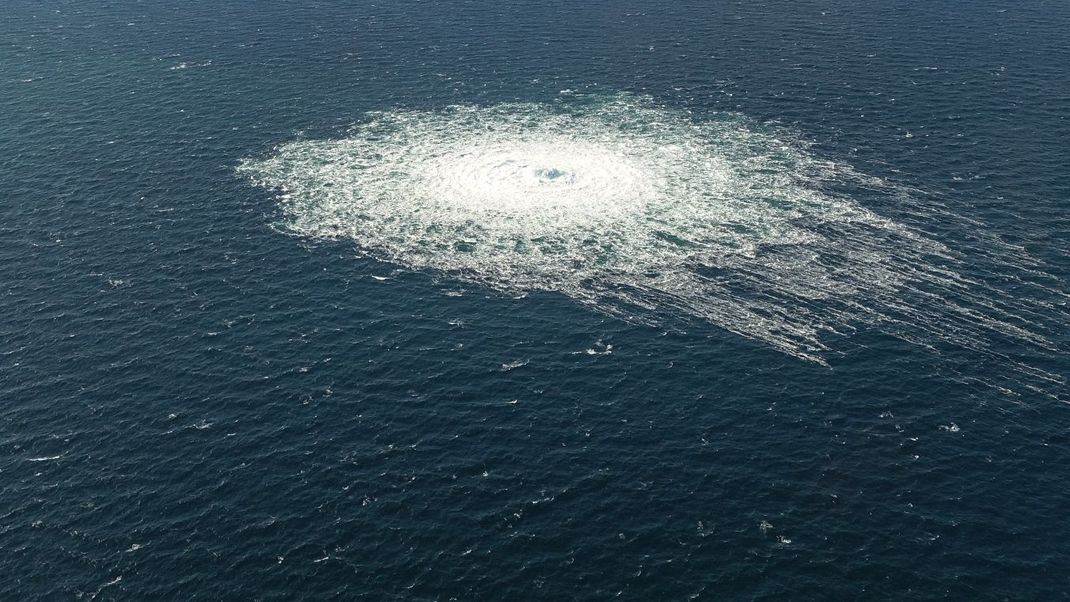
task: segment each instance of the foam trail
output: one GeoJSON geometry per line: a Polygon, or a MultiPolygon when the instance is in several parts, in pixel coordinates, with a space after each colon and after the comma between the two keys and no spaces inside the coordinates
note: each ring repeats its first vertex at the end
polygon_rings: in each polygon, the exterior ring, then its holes
{"type": "MultiPolygon", "coordinates": [[[[487,107],[455,106],[439,111],[397,111],[372,113],[343,139],[289,142],[267,158],[244,160],[238,170],[260,185],[279,191],[288,230],[307,237],[352,239],[364,253],[418,270],[434,270],[505,292],[554,291],[624,319],[655,324],[669,316],[699,318],[793,356],[824,364],[837,351],[831,346],[859,328],[874,328],[935,351],[944,346],[971,349],[998,363],[1015,363],[992,350],[994,338],[1049,351],[1050,306],[1022,295],[1026,288],[1044,298],[1068,298],[1024,251],[985,237],[976,254],[1001,278],[1017,278],[1022,285],[1014,296],[964,273],[964,257],[921,229],[929,224],[967,221],[936,206],[920,204],[912,193],[817,157],[790,133],[755,124],[738,115],[722,114],[700,121],[645,98],[623,95],[551,105],[518,103],[487,107]],[[892,206],[907,219],[896,221],[873,212],[839,191],[847,189],[892,206]]],[[[1040,388],[1048,392],[1065,385],[1064,377],[1039,371],[1040,388]]]]}

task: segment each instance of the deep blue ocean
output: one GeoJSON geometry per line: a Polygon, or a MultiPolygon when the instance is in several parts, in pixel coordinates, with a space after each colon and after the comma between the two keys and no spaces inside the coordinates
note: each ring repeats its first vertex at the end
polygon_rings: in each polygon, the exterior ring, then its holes
{"type": "MultiPolygon", "coordinates": [[[[1056,0],[946,2],[617,0],[571,1],[7,0],[0,14],[0,600],[835,600],[874,599],[1049,600],[1070,598],[1070,3],[1056,0]],[[624,114],[620,148],[660,152],[663,123],[717,123],[755,145],[785,138],[814,164],[844,166],[897,191],[889,194],[828,168],[810,213],[828,217],[834,197],[938,242],[947,254],[877,231],[876,218],[829,218],[822,253],[846,249],[843,288],[807,269],[833,261],[777,239],[806,218],[736,210],[749,251],[709,258],[666,233],[656,250],[703,263],[702,282],[727,286],[719,306],[684,285],[684,268],[658,259],[671,276],[645,309],[617,311],[557,268],[552,255],[482,256],[478,239],[425,254],[391,215],[352,217],[347,200],[374,193],[320,167],[350,164],[313,154],[282,166],[310,179],[309,200],[341,189],[341,205],[319,203],[316,226],[376,223],[318,237],[299,227],[278,186],[258,185],[241,168],[303,143],[363,136],[357,161],[382,162],[381,192],[364,209],[411,206],[402,159],[379,158],[372,114],[395,120],[383,139],[404,159],[441,145],[463,159],[470,139],[448,107],[469,107],[474,132],[569,111],[578,124],[598,105],[624,114]],[[799,357],[765,325],[813,325],[834,308],[844,318],[820,333],[820,361],[799,357]],[[761,305],[790,274],[794,307],[761,305]]],[[[576,183],[609,169],[601,158],[576,173],[544,165],[532,190],[572,193],[587,213],[545,211],[518,198],[513,218],[477,225],[482,231],[615,223],[616,243],[646,254],[641,222],[610,222],[608,209],[656,177],[609,152],[625,175],[589,190],[576,183]]],[[[443,168],[432,175],[456,187],[420,206],[433,220],[480,210],[502,190],[443,168]]],[[[605,292],[664,277],[623,252],[584,266],[605,292]]],[[[687,167],[710,135],[697,125],[677,163],[687,167]]],[[[540,141],[539,156],[589,156],[540,141]]],[[[683,189],[700,199],[704,172],[696,167],[683,189]]],[[[691,216],[666,196],[666,221],[691,216]]]]}

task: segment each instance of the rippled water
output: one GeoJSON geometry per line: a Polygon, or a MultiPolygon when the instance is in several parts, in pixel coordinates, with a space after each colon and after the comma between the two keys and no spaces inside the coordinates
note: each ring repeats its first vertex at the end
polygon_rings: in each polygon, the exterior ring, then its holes
{"type": "Polygon", "coordinates": [[[870,598],[1057,599],[1069,592],[1070,534],[1060,518],[1067,505],[1070,227],[1065,166],[1070,163],[1070,10],[1052,2],[914,6],[867,3],[457,3],[98,3],[14,1],[0,21],[0,398],[0,597],[7,599],[843,599],[870,598]]]}

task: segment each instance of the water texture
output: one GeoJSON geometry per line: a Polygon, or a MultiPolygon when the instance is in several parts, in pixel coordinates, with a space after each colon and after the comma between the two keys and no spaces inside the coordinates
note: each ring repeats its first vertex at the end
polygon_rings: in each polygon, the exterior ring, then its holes
{"type": "Polygon", "coordinates": [[[1069,588],[1070,407],[1070,274],[1070,8],[1061,2],[551,2],[95,2],[11,0],[0,24],[0,598],[34,600],[285,600],[1066,599],[1069,588]]]}

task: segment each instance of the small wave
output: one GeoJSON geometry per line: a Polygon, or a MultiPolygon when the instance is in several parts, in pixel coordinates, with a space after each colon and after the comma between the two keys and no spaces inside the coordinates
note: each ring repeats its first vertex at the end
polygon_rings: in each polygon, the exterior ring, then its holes
{"type": "Polygon", "coordinates": [[[199,63],[181,62],[170,67],[169,69],[175,71],[180,70],[184,70],[194,68],[198,68],[211,66],[212,62],[211,60],[200,62],[199,63]]]}
{"type": "Polygon", "coordinates": [[[530,360],[520,360],[512,362],[506,363],[501,364],[500,371],[506,372],[522,367],[528,364],[530,360]]]}

